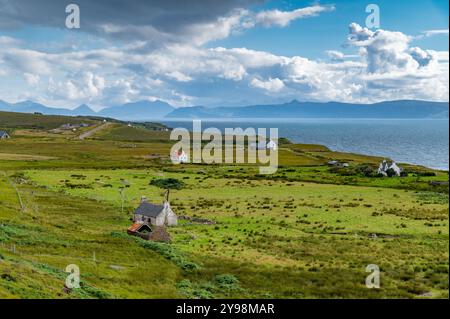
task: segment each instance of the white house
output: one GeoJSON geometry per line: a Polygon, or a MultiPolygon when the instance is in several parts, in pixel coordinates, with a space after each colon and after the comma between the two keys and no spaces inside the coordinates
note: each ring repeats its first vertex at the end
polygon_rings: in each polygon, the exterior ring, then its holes
{"type": "Polygon", "coordinates": [[[272,150],[277,150],[277,144],[272,140],[271,140],[267,143],[266,147],[267,149],[272,150]]]}
{"type": "Polygon", "coordinates": [[[189,161],[189,159],[186,153],[182,150],[176,152],[171,155],[171,160],[172,162],[177,164],[184,163],[188,163],[189,161]]]}
{"type": "Polygon", "coordinates": [[[10,137],[10,135],[5,131],[0,131],[0,139],[9,139],[10,137]]]}
{"type": "Polygon", "coordinates": [[[400,176],[402,171],[402,168],[397,165],[396,162],[392,162],[390,165],[386,160],[383,160],[380,164],[377,172],[382,175],[384,176],[388,176],[387,173],[388,170],[391,169],[393,170],[396,176],[400,176]]]}
{"type": "Polygon", "coordinates": [[[166,199],[163,204],[164,205],[159,205],[150,203],[142,199],[140,206],[135,210],[133,218],[133,222],[138,223],[151,225],[158,226],[177,226],[177,216],[172,210],[168,201],[166,199]]]}
{"type": "Polygon", "coordinates": [[[272,140],[270,140],[270,141],[266,143],[266,142],[252,143],[250,146],[251,149],[262,150],[267,150],[265,149],[273,150],[277,150],[277,144],[272,140]]]}

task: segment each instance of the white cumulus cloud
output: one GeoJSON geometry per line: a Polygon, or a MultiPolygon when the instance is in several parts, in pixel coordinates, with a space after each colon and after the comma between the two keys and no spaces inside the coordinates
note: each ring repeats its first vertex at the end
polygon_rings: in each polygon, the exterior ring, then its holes
{"type": "Polygon", "coordinates": [[[266,27],[277,26],[284,27],[294,20],[303,18],[316,16],[323,12],[332,11],[335,9],[334,6],[326,6],[316,5],[311,7],[301,8],[290,11],[270,10],[261,12],[257,14],[254,19],[254,24],[260,24],[266,27]]]}
{"type": "Polygon", "coordinates": [[[265,90],[269,92],[278,92],[284,88],[284,84],[283,81],[278,78],[270,78],[266,81],[261,80],[256,78],[255,78],[251,80],[250,85],[256,88],[264,89],[265,90]]]}

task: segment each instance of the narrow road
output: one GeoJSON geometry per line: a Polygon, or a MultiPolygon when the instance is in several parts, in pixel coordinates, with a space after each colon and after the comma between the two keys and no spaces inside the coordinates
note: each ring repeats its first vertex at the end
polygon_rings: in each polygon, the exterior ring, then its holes
{"type": "Polygon", "coordinates": [[[105,129],[109,127],[112,123],[106,122],[101,125],[94,128],[93,129],[86,132],[80,135],[79,134],[79,139],[82,140],[86,139],[86,138],[90,137],[100,131],[105,129]]]}

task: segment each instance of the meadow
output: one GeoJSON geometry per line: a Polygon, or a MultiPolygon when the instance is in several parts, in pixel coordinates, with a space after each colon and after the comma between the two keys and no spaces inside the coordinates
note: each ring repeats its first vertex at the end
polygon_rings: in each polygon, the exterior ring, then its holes
{"type": "Polygon", "coordinates": [[[337,153],[319,145],[283,144],[279,150],[281,167],[275,175],[259,175],[256,167],[247,165],[170,165],[168,159],[171,143],[167,139],[167,132],[117,123],[109,129],[83,141],[77,139],[77,133],[58,135],[48,131],[54,127],[35,128],[32,118],[18,119],[12,139],[0,142],[0,298],[448,298],[448,183],[448,173],[404,164],[408,174],[404,177],[382,178],[361,174],[365,166],[376,166],[382,159],[358,154],[337,153]],[[172,243],[155,243],[127,235],[131,217],[142,196],[155,203],[163,202],[164,190],[153,185],[151,180],[173,178],[183,182],[183,187],[170,193],[171,206],[176,214],[184,217],[176,227],[168,228],[172,243]],[[81,268],[81,289],[64,290],[65,266],[75,264],[81,268]],[[365,285],[368,264],[377,264],[381,270],[381,289],[368,289],[365,285]],[[325,165],[331,158],[349,162],[350,169],[335,170],[325,165]],[[200,223],[191,218],[200,218],[210,223],[200,223]]]}

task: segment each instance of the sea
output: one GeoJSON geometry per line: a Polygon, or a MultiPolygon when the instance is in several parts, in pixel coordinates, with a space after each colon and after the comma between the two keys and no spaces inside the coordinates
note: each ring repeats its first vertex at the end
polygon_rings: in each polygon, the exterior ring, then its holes
{"type": "MultiPolygon", "coordinates": [[[[398,162],[421,165],[426,167],[449,171],[449,119],[322,119],[316,119],[227,119],[201,120],[202,130],[212,127],[217,128],[223,132],[227,128],[278,128],[279,136],[287,138],[295,143],[319,144],[324,145],[335,151],[349,152],[390,158],[398,162]]],[[[193,131],[193,121],[171,121],[163,120],[164,124],[172,128],[186,128],[193,131]]]]}

